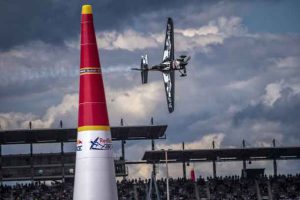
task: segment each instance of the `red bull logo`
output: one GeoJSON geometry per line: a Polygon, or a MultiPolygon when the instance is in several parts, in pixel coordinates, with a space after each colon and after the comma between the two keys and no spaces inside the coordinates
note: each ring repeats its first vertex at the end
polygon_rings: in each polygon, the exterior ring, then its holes
{"type": "Polygon", "coordinates": [[[110,138],[102,138],[98,137],[94,140],[89,142],[91,142],[90,150],[110,150],[112,147],[112,139],[110,138]]]}
{"type": "Polygon", "coordinates": [[[83,144],[81,140],[77,140],[76,145],[76,151],[82,151],[82,148],[83,144]]]}

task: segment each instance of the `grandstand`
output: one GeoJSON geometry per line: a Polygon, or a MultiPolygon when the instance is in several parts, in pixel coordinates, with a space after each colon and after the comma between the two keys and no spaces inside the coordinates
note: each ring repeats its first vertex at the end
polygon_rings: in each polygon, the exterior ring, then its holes
{"type": "MultiPolygon", "coordinates": [[[[115,162],[116,174],[124,179],[117,181],[119,199],[168,199],[166,190],[170,192],[170,199],[238,199],[300,199],[300,175],[277,175],[277,160],[300,159],[300,147],[276,147],[273,140],[273,147],[257,148],[244,148],[214,149],[214,141],[211,149],[202,149],[162,150],[155,150],[155,139],[166,139],[166,133],[167,125],[152,125],[150,126],[128,126],[112,127],[111,131],[114,142],[121,142],[122,154],[115,162]],[[127,164],[148,164],[153,165],[153,171],[155,176],[155,164],[182,163],[183,177],[175,179],[168,177],[154,181],[150,179],[137,179],[133,180],[126,178],[128,175],[127,164]],[[125,145],[127,140],[150,140],[152,145],[152,151],[146,151],[142,159],[137,161],[130,161],[125,159],[125,145]],[[197,177],[195,181],[187,178],[186,173],[186,164],[192,162],[212,162],[213,177],[197,177]],[[230,162],[239,161],[243,162],[242,176],[229,176],[223,177],[217,176],[216,162],[230,162]],[[274,173],[271,177],[264,175],[263,169],[246,169],[246,161],[272,160],[274,173]],[[155,183],[158,191],[149,190],[155,183]],[[166,189],[169,184],[169,190],[166,189]]],[[[72,199],[75,162],[75,152],[64,152],[64,143],[74,143],[76,139],[77,129],[60,129],[8,130],[0,130],[0,176],[1,180],[0,199],[72,199]],[[2,155],[1,150],[3,145],[13,145],[28,144],[30,148],[30,154],[2,155]],[[60,143],[60,153],[54,153],[34,154],[33,149],[33,144],[60,143]],[[18,183],[12,186],[5,184],[12,181],[18,183]]]]}
{"type": "MultiPolygon", "coordinates": [[[[74,179],[75,159],[75,151],[66,153],[64,150],[64,143],[75,143],[77,135],[77,129],[64,129],[56,129],[12,130],[0,131],[0,181],[22,181],[57,180],[74,179]],[[60,144],[60,153],[33,154],[33,144],[46,144],[48,143],[56,143],[60,144]],[[29,154],[9,155],[2,155],[2,145],[21,145],[24,144],[29,144],[29,154]]],[[[126,167],[125,152],[125,144],[127,140],[151,140],[152,144],[152,148],[154,148],[156,138],[157,139],[166,139],[165,132],[167,128],[167,125],[153,125],[149,126],[129,126],[111,127],[112,138],[114,142],[121,141],[122,154],[119,159],[115,160],[116,175],[125,177],[129,174],[126,167]]]]}

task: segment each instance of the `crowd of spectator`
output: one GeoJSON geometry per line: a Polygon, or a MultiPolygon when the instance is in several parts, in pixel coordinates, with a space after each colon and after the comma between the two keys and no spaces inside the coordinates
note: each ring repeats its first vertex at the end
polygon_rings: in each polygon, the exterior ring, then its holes
{"type": "MultiPolygon", "coordinates": [[[[117,183],[119,199],[121,200],[130,199],[142,199],[140,200],[146,199],[150,187],[151,181],[150,179],[146,180],[137,179],[133,180],[127,180],[125,179],[117,183]]],[[[187,199],[192,200],[196,199],[195,190],[195,183],[189,179],[185,179],[181,178],[175,179],[170,178],[169,181],[170,194],[170,198],[175,200],[180,199],[187,199]]],[[[151,199],[157,199],[156,195],[158,194],[160,197],[160,199],[166,199],[167,195],[166,190],[166,179],[160,179],[156,181],[158,192],[157,193],[153,182],[152,188],[151,199]]]]}
{"type": "Polygon", "coordinates": [[[72,198],[73,188],[71,184],[63,184],[59,182],[53,182],[49,185],[39,183],[41,182],[35,182],[37,183],[23,184],[17,184],[13,186],[3,185],[0,186],[0,200],[71,200],[72,198]]]}
{"type": "MultiPolygon", "coordinates": [[[[212,178],[209,177],[206,179],[199,177],[195,182],[189,179],[179,178],[175,179],[171,178],[169,179],[170,197],[171,200],[195,200],[214,199],[219,200],[223,199],[236,200],[266,199],[283,200],[300,200],[300,174],[295,175],[281,175],[274,177],[270,176],[270,177],[265,176],[258,178],[251,179],[241,178],[238,176],[231,176],[212,178]]],[[[50,184],[36,182],[32,184],[17,184],[13,186],[1,185],[0,188],[0,200],[67,200],[72,199],[73,187],[72,183],[67,183],[53,182],[50,184]]],[[[125,179],[117,182],[119,200],[142,200],[147,199],[147,195],[152,182],[152,188],[151,199],[157,199],[155,194],[159,195],[161,200],[165,200],[167,195],[166,188],[166,179],[160,179],[156,181],[156,188],[154,182],[149,179],[144,180],[140,179],[129,180],[125,179]],[[158,190],[157,194],[155,188],[159,189],[158,190]]]]}

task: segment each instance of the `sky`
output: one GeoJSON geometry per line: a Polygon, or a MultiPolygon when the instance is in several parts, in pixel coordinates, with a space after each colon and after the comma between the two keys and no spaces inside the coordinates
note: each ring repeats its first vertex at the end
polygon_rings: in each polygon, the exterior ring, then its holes
{"type": "MultiPolygon", "coordinates": [[[[179,149],[182,141],[186,143],[186,148],[211,148],[211,144],[214,139],[217,148],[226,148],[241,147],[244,138],[248,147],[260,147],[271,146],[273,138],[278,146],[295,146],[300,144],[299,126],[300,122],[300,36],[300,2],[296,0],[236,1],[182,1],[178,0],[154,1],[141,0],[121,1],[103,0],[97,1],[27,0],[1,0],[0,5],[0,69],[0,128],[7,130],[28,128],[28,124],[31,120],[33,128],[59,128],[59,121],[63,120],[64,127],[76,127],[78,102],[80,13],[82,4],[86,2],[93,4],[94,20],[101,64],[104,78],[106,95],[111,126],[118,126],[122,117],[126,125],[148,125],[152,116],[155,124],[168,124],[167,139],[157,142],[157,149],[166,148],[179,149]],[[133,67],[139,67],[141,55],[148,54],[149,65],[158,63],[162,60],[163,42],[167,17],[173,17],[175,29],[175,55],[191,55],[192,59],[187,67],[187,77],[182,78],[176,74],[175,110],[172,114],[168,113],[161,73],[149,73],[149,84],[141,85],[140,74],[129,69],[133,67]]],[[[145,150],[150,150],[150,142],[138,142],[126,143],[126,159],[131,160],[140,160],[145,150]]],[[[279,173],[298,173],[300,166],[300,161],[280,161],[278,165],[279,173]]],[[[240,174],[242,163],[218,163],[219,174],[240,174]]],[[[137,177],[148,177],[151,166],[131,166],[130,173],[137,177]]],[[[211,164],[195,164],[196,173],[203,175],[211,175],[211,164]]],[[[252,162],[251,167],[265,167],[268,173],[272,173],[272,162],[252,162]]],[[[174,166],[170,173],[174,176],[181,176],[181,170],[174,166]]],[[[115,154],[120,156],[120,145],[115,143],[115,154]]],[[[14,152],[16,148],[4,147],[4,152],[9,153],[14,152]]],[[[164,174],[164,166],[160,166],[162,177],[164,174]]]]}

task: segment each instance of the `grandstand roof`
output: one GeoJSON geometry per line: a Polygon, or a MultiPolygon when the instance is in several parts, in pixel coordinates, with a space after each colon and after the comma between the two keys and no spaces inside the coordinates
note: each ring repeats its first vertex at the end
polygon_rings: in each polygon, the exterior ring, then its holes
{"type": "MultiPolygon", "coordinates": [[[[16,144],[37,143],[46,143],[69,142],[74,142],[77,137],[77,129],[73,128],[65,129],[62,128],[58,129],[34,129],[30,130],[26,129],[20,130],[0,130],[0,144],[16,144]]],[[[165,138],[165,132],[167,128],[167,125],[153,125],[149,126],[127,126],[111,127],[112,139],[115,140],[137,140],[144,139],[142,140],[149,139],[161,139],[165,138]]]]}
{"type": "MultiPolygon", "coordinates": [[[[260,148],[238,148],[232,149],[234,148],[226,149],[205,149],[183,150],[168,150],[168,160],[172,162],[192,161],[203,162],[216,160],[219,161],[229,161],[252,160],[260,160],[275,159],[273,158],[280,159],[300,159],[300,147],[262,147],[260,148]]],[[[150,162],[160,162],[165,160],[165,150],[157,150],[155,151],[146,151],[142,159],[150,162]]]]}

